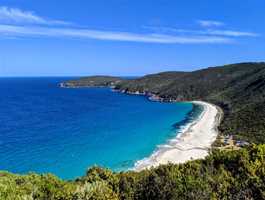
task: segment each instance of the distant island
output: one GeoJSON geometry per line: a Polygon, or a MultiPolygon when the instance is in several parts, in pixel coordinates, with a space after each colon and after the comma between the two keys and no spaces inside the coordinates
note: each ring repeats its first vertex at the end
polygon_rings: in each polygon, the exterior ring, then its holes
{"type": "Polygon", "coordinates": [[[265,62],[257,63],[251,62],[212,67],[191,72],[164,72],[133,79],[127,79],[122,77],[102,76],[95,76],[85,77],[60,83],[60,87],[65,88],[100,87],[109,87],[115,91],[127,94],[144,95],[152,101],[173,102],[189,101],[204,107],[204,111],[200,117],[180,139],[185,150],[195,154],[185,154],[178,145],[174,151],[182,158],[181,162],[171,150],[149,157],[158,164],[150,165],[140,164],[136,170],[121,172],[116,172],[98,167],[93,167],[88,170],[85,176],[69,181],[62,180],[51,174],[40,175],[33,173],[25,175],[18,175],[7,172],[0,172],[0,199],[38,199],[79,200],[83,199],[104,200],[128,200],[151,199],[167,200],[184,199],[265,199],[265,144],[265,62]],[[197,160],[188,161],[191,155],[202,155],[205,151],[204,157],[193,157],[197,160]],[[193,144],[201,139],[200,144],[193,144]],[[207,150],[212,147],[210,152],[207,150]]]}

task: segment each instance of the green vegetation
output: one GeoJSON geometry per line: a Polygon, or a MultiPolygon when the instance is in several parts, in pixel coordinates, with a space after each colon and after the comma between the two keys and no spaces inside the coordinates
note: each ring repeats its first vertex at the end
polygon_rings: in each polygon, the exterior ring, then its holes
{"type": "Polygon", "coordinates": [[[128,172],[114,173],[109,170],[96,167],[89,169],[86,175],[74,181],[63,181],[54,176],[49,174],[45,175],[30,174],[26,175],[17,175],[4,172],[0,172],[0,200],[28,200],[32,199],[41,200],[122,200],[142,200],[149,199],[170,200],[195,199],[200,200],[217,199],[221,200],[236,199],[265,199],[265,145],[253,145],[237,151],[215,151],[204,160],[191,161],[184,164],[176,165],[170,164],[139,172],[128,172]]]}
{"type": "MultiPolygon", "coordinates": [[[[128,93],[144,93],[148,95],[152,94],[157,96],[166,101],[171,100],[182,101],[201,100],[213,103],[221,107],[224,112],[224,118],[219,128],[220,132],[225,135],[233,135],[238,138],[257,143],[265,143],[265,63],[238,63],[240,64],[235,64],[209,68],[192,72],[165,72],[146,76],[132,80],[123,80],[121,79],[113,84],[112,86],[121,91],[128,93]]],[[[78,84],[82,79],[76,81],[78,84]]]]}

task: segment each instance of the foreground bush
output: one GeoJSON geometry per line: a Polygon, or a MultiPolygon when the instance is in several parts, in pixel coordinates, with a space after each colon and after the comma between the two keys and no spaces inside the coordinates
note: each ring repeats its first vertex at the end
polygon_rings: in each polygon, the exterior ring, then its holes
{"type": "Polygon", "coordinates": [[[50,174],[44,175],[31,174],[25,175],[17,175],[6,172],[0,172],[0,200],[28,200],[32,199],[45,200],[118,200],[127,200],[156,199],[160,200],[193,199],[265,199],[265,145],[254,145],[238,151],[225,152],[215,151],[204,160],[192,161],[184,164],[176,165],[170,164],[137,173],[133,172],[114,173],[109,170],[96,167],[89,169],[86,175],[74,181],[64,181],[50,174]]]}

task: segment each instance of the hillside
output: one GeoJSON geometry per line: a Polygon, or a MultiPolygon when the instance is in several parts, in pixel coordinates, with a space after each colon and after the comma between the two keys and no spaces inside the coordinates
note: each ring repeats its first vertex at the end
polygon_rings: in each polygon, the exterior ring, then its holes
{"type": "MultiPolygon", "coordinates": [[[[160,97],[165,101],[169,100],[182,101],[201,100],[213,103],[221,107],[224,111],[225,116],[219,128],[222,134],[231,134],[239,138],[247,140],[251,142],[261,143],[265,143],[265,63],[241,63],[209,68],[190,72],[166,72],[154,74],[131,80],[127,80],[121,79],[111,84],[115,87],[115,89],[128,93],[137,93],[154,94],[160,97]]],[[[74,82],[68,82],[78,86],[86,86],[85,82],[81,79],[74,82]]],[[[104,83],[109,81],[107,78],[102,84],[96,84],[103,86],[109,86],[109,84],[104,83]]],[[[91,78],[87,78],[86,81],[91,80],[91,78]]]]}
{"type": "Polygon", "coordinates": [[[162,72],[162,73],[147,75],[146,76],[131,80],[124,80],[117,84],[115,88],[121,90],[129,91],[130,92],[134,92],[139,91],[140,93],[147,92],[155,93],[155,94],[160,92],[162,87],[167,87],[176,80],[182,77],[188,73],[184,72],[162,72]]]}

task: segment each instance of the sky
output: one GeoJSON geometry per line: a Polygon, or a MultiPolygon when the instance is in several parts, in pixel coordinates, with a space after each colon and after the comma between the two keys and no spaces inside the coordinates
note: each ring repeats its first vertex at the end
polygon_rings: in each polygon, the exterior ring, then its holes
{"type": "Polygon", "coordinates": [[[240,62],[259,61],[265,61],[265,0],[223,0],[219,1],[207,0],[91,0],[47,0],[43,1],[29,0],[0,0],[0,76],[75,76],[98,75],[137,76],[164,71],[190,71],[202,68],[240,62]]]}

